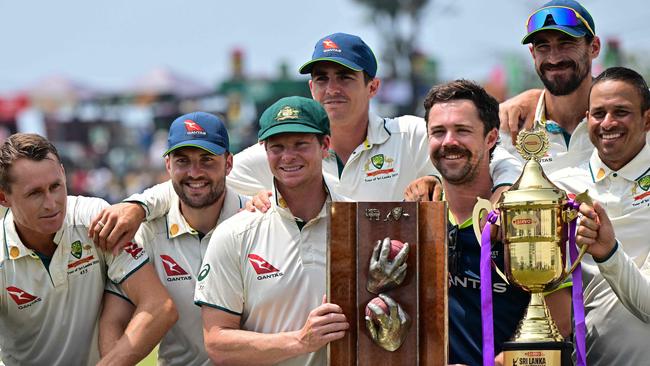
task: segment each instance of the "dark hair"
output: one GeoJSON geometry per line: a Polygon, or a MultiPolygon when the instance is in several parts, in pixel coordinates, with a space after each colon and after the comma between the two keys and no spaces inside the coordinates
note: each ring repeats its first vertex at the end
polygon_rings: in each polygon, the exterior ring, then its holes
{"type": "Polygon", "coordinates": [[[48,158],[48,154],[52,153],[57,159],[59,163],[61,161],[56,147],[49,141],[45,138],[37,134],[17,133],[8,137],[0,147],[0,189],[10,193],[10,187],[11,181],[10,170],[14,162],[20,159],[24,158],[35,161],[40,161],[48,158]]]}
{"type": "Polygon", "coordinates": [[[647,111],[650,107],[650,91],[647,84],[642,76],[635,71],[624,67],[612,67],[605,70],[594,79],[590,90],[590,94],[596,84],[606,81],[620,81],[626,83],[635,88],[641,99],[641,112],[647,111]]]}
{"type": "Polygon", "coordinates": [[[363,73],[364,77],[364,81],[365,85],[368,85],[371,81],[375,79],[375,77],[371,77],[364,69],[363,73]]]}
{"type": "MultiPolygon", "coordinates": [[[[430,111],[433,106],[438,103],[442,103],[454,100],[469,100],[474,104],[478,112],[479,118],[483,123],[485,137],[493,128],[498,131],[500,123],[499,120],[499,105],[495,98],[490,95],[479,85],[471,81],[463,79],[458,79],[445,84],[437,85],[431,88],[424,100],[425,117],[425,122],[428,126],[428,120],[430,111]]],[[[490,159],[492,158],[492,154],[497,144],[490,150],[490,159]]]]}

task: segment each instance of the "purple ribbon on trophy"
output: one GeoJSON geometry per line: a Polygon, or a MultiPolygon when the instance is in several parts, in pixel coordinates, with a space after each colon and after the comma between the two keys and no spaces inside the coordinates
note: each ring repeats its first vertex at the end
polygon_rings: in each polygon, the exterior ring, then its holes
{"type": "Polygon", "coordinates": [[[481,234],[480,271],[481,284],[480,288],[481,298],[482,324],[483,360],[483,366],[494,366],[494,344],[493,321],[492,287],[491,268],[491,225],[496,223],[499,214],[495,211],[489,211],[486,224],[481,234]]]}
{"type": "MultiPolygon", "coordinates": [[[[493,327],[492,276],[491,241],[491,226],[495,224],[499,217],[499,212],[495,210],[488,213],[486,224],[481,233],[480,271],[481,283],[480,289],[481,297],[482,325],[483,360],[483,366],[494,366],[494,336],[493,327]]],[[[576,366],[586,366],[586,352],[585,339],[586,332],[584,306],[582,288],[582,276],[581,267],[579,262],[572,274],[572,298],[574,317],[575,337],[577,360],[576,366]]],[[[578,258],[578,251],[575,238],[576,224],[575,218],[570,221],[568,230],[570,262],[574,264],[578,258]]],[[[580,204],[570,199],[564,208],[577,210],[580,204]]]]}

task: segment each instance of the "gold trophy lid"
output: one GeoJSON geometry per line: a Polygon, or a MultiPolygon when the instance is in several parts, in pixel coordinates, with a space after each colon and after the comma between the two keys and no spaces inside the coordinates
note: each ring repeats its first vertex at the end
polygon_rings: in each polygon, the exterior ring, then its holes
{"type": "Polygon", "coordinates": [[[517,139],[516,146],[517,150],[524,159],[528,160],[525,165],[521,175],[509,190],[504,193],[501,199],[501,204],[522,204],[526,202],[537,201],[546,201],[561,202],[566,200],[566,193],[553,184],[545,174],[539,160],[547,153],[549,146],[548,136],[545,131],[539,128],[532,130],[523,130],[519,132],[517,139]]]}

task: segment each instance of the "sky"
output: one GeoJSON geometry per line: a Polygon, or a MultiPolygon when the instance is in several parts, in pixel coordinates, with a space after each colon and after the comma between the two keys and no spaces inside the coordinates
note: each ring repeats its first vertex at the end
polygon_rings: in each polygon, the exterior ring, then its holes
{"type": "MultiPolygon", "coordinates": [[[[315,42],[325,35],[335,32],[345,32],[360,35],[380,57],[382,42],[365,8],[351,0],[310,1],[306,0],[245,1],[193,0],[123,0],[101,1],[73,0],[43,1],[21,0],[0,0],[0,94],[26,88],[43,78],[56,74],[66,76],[100,89],[117,90],[156,67],[167,67],[212,86],[229,75],[231,50],[236,47],[245,50],[245,71],[252,76],[273,77],[282,61],[287,61],[292,71],[310,58],[315,42]]],[[[439,59],[443,79],[462,77],[479,80],[485,77],[503,54],[516,53],[529,60],[527,48],[519,43],[524,33],[524,22],[531,11],[545,2],[533,0],[432,0],[423,13],[423,24],[418,43],[420,50],[439,59]]],[[[584,0],[583,4],[595,19],[597,35],[603,37],[618,36],[624,48],[637,50],[650,55],[650,10],[642,0],[584,0]]]]}

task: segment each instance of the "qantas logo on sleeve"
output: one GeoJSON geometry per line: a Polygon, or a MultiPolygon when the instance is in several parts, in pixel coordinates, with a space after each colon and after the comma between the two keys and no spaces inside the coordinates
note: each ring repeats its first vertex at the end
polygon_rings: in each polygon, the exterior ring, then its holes
{"type": "Polygon", "coordinates": [[[171,257],[164,254],[160,256],[165,272],[167,276],[167,281],[170,282],[182,280],[191,280],[192,277],[171,257]]]}
{"type": "Polygon", "coordinates": [[[124,249],[124,250],[133,257],[133,259],[137,260],[138,259],[142,256],[143,250],[143,249],[133,242],[128,242],[124,249]]]}
{"type": "Polygon", "coordinates": [[[6,288],[8,292],[11,297],[18,306],[19,310],[30,306],[33,304],[41,301],[41,298],[28,293],[20,288],[14,286],[10,286],[6,288]]]}
{"type": "Polygon", "coordinates": [[[257,279],[260,280],[270,278],[283,276],[283,273],[276,268],[264,259],[258,255],[254,254],[249,254],[248,258],[256,273],[258,274],[257,279]]]}

